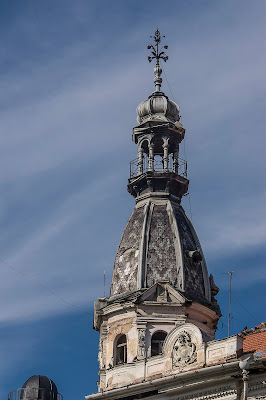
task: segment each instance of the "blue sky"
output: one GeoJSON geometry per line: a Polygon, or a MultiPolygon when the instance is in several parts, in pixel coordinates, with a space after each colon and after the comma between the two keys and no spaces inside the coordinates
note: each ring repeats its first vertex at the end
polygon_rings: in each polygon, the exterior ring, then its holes
{"type": "MultiPolygon", "coordinates": [[[[31,374],[45,374],[53,379],[66,400],[80,398],[96,390],[98,334],[92,330],[92,309],[94,300],[103,295],[103,271],[105,267],[109,286],[115,254],[123,229],[135,203],[126,190],[130,160],[136,157],[136,147],[131,141],[132,127],[136,125],[136,106],[153,91],[153,67],[148,63],[146,46],[157,27],[167,36],[169,61],[163,66],[176,102],[180,105],[183,125],[186,129],[186,144],[182,145],[181,156],[186,156],[189,166],[192,219],[204,250],[209,269],[221,290],[218,298],[224,316],[216,337],[225,337],[227,333],[228,279],[225,271],[238,270],[233,278],[232,319],[232,335],[238,332],[246,325],[253,327],[265,319],[265,240],[266,200],[265,185],[265,66],[266,3],[261,0],[251,3],[244,0],[210,0],[121,1],[15,0],[0,2],[0,65],[1,79],[0,102],[0,183],[1,187],[0,208],[1,230],[0,257],[14,267],[46,285],[61,297],[86,311],[82,312],[66,304],[46,290],[2,264],[0,270],[0,358],[0,396],[4,398],[10,390],[20,387],[31,374]]],[[[187,196],[182,203],[190,216],[189,201],[187,196]]],[[[172,98],[165,78],[162,89],[172,98]]]]}

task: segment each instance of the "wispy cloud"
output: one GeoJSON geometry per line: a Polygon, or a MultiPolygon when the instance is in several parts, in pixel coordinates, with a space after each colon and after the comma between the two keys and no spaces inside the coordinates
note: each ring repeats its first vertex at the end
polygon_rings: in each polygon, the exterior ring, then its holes
{"type": "MultiPolygon", "coordinates": [[[[130,131],[135,123],[134,108],[147,93],[140,94],[141,89],[149,83],[152,91],[152,77],[150,68],[146,67],[143,74],[139,73],[143,68],[142,51],[133,48],[132,54],[125,58],[113,55],[119,59],[119,63],[109,63],[107,68],[100,64],[99,70],[95,72],[95,63],[84,48],[85,42],[69,46],[62,59],[56,56],[49,59],[47,65],[38,65],[34,73],[26,70],[19,79],[13,76],[19,71],[13,71],[6,75],[5,92],[6,105],[1,114],[1,159],[5,167],[0,173],[2,184],[11,183],[15,187],[25,185],[24,203],[31,192],[33,176],[43,182],[43,172],[60,169],[63,182],[72,186],[78,175],[71,176],[68,182],[64,176],[78,162],[90,160],[87,164],[89,180],[97,171],[109,171],[109,176],[93,177],[93,183],[83,183],[77,193],[54,193],[54,207],[49,206],[52,198],[48,198],[49,209],[40,200],[32,218],[40,221],[26,231],[24,226],[15,226],[22,232],[17,244],[8,246],[7,260],[13,265],[35,274],[43,280],[43,273],[38,271],[45,262],[50,251],[57,252],[51,245],[61,237],[65,238],[65,246],[71,240],[68,233],[78,220],[81,226],[89,208],[98,218],[99,225],[104,223],[97,200],[108,193],[118,201],[118,182],[127,176],[119,166],[118,157],[127,163],[127,153],[135,157],[134,148],[130,146],[130,131]],[[79,76],[69,80],[70,75],[77,66],[79,76]],[[60,70],[69,75],[67,81],[60,80],[60,70]],[[83,66],[79,68],[77,61],[83,52],[83,66]],[[111,182],[111,178],[116,172],[117,176],[116,187],[111,182]],[[26,101],[12,101],[24,96],[26,101]],[[38,215],[42,206],[42,220],[38,215]]],[[[247,138],[246,125],[254,126],[251,113],[257,98],[264,89],[261,84],[265,75],[265,69],[261,66],[266,62],[258,40],[254,47],[255,39],[262,36],[264,28],[258,23],[257,30],[251,34],[242,27],[236,27],[220,35],[219,29],[210,36],[204,31],[197,37],[190,35],[177,44],[169,37],[172,62],[166,67],[172,89],[181,102],[184,126],[188,128],[187,137],[187,149],[191,163],[190,170],[194,220],[199,227],[199,235],[207,252],[236,251],[263,243],[265,218],[245,212],[256,205],[253,197],[239,198],[238,193],[233,193],[232,184],[225,179],[226,169],[230,164],[230,173],[242,182],[251,177],[248,170],[239,178],[239,171],[233,160],[237,155],[240,159],[248,153],[250,142],[247,138]],[[211,185],[211,179],[219,181],[219,187],[212,189],[212,194],[202,194],[202,188],[211,185]],[[234,115],[244,114],[247,119],[235,120],[234,115]],[[175,77],[176,64],[182,79],[175,77]],[[226,190],[231,192],[231,200],[226,197],[226,190]],[[224,121],[230,121],[230,127],[224,127],[224,121]],[[227,153],[222,158],[220,148],[227,153]],[[209,165],[202,161],[209,158],[209,165]]],[[[45,270],[45,280],[51,283],[56,276],[58,282],[64,282],[65,288],[59,290],[69,294],[65,279],[66,273],[71,273],[72,265],[57,269],[47,263],[45,270]]],[[[77,301],[86,302],[87,292],[81,290],[82,280],[78,278],[70,293],[77,301]]],[[[263,210],[265,195],[261,191],[256,195],[257,207],[263,210]]],[[[2,215],[7,205],[14,197],[10,191],[4,198],[2,215]]],[[[17,318],[17,314],[7,310],[5,317],[17,318]]],[[[123,41],[134,42],[131,31],[123,41]]],[[[51,313],[52,306],[47,304],[41,309],[51,313]]],[[[103,231],[102,242],[108,242],[109,238],[103,231]]],[[[40,305],[36,302],[31,319],[40,305]]],[[[13,228],[7,227],[9,241],[13,228]]],[[[6,290],[15,286],[11,277],[11,281],[6,290]]],[[[250,155],[254,162],[258,162],[258,157],[250,155]]],[[[38,199],[33,192],[33,204],[38,199]]],[[[34,24],[26,29],[36,29],[34,24]]],[[[23,286],[19,277],[17,285],[23,286]]],[[[30,305],[25,298],[25,307],[30,305]]],[[[59,304],[53,311],[61,309],[59,304]]]]}
{"type": "MultiPolygon", "coordinates": [[[[17,248],[13,246],[10,250],[10,254],[6,254],[5,261],[14,268],[28,275],[34,279],[44,284],[60,296],[75,305],[91,303],[97,295],[99,276],[102,272],[102,265],[100,270],[94,267],[102,263],[102,257],[93,260],[93,268],[83,261],[83,265],[80,265],[78,270],[73,276],[73,260],[66,261],[64,257],[60,257],[60,253],[50,255],[45,252],[58,251],[56,244],[58,242],[62,245],[68,246],[69,235],[72,231],[83,229],[89,240],[93,232],[89,234],[88,229],[95,228],[85,225],[83,219],[90,208],[93,213],[97,206],[101,206],[110,199],[113,183],[116,179],[117,172],[112,170],[100,177],[97,180],[84,187],[78,193],[72,194],[59,206],[55,210],[51,210],[34,230],[25,234],[23,239],[19,241],[17,248]],[[84,280],[84,273],[88,274],[84,269],[89,270],[90,280],[96,282],[95,290],[88,291],[88,282],[84,280]],[[92,197],[92,193],[98,194],[92,197]]],[[[23,276],[9,269],[7,265],[1,265],[1,297],[6,309],[1,314],[1,321],[25,319],[25,310],[31,310],[27,315],[28,320],[37,318],[69,309],[64,302],[52,296],[47,290],[23,276]],[[16,296],[9,297],[8,293],[16,293],[16,296]]]]}
{"type": "Polygon", "coordinates": [[[251,204],[251,200],[249,196],[243,199],[235,199],[230,202],[226,202],[222,215],[220,214],[212,208],[209,213],[209,217],[203,216],[199,216],[196,223],[203,227],[201,229],[204,236],[204,243],[208,252],[219,254],[219,252],[233,252],[250,249],[254,246],[266,245],[266,227],[266,211],[265,207],[266,201],[266,196],[264,192],[260,196],[256,197],[255,210],[261,210],[257,213],[250,210],[251,204]]]}
{"type": "MultiPolygon", "coordinates": [[[[132,127],[136,124],[135,106],[153,91],[152,67],[146,60],[145,44],[160,21],[160,30],[167,35],[169,61],[164,67],[173,93],[181,108],[182,122],[187,130],[186,155],[188,159],[193,221],[212,269],[221,274],[222,266],[215,258],[221,259],[224,253],[233,261],[237,254],[245,254],[247,260],[254,259],[257,251],[262,251],[265,235],[265,193],[261,183],[265,174],[265,55],[264,48],[265,26],[265,5],[261,2],[250,7],[247,1],[218,3],[212,1],[185,3],[166,2],[165,6],[150,0],[139,6],[134,2],[103,2],[97,3],[81,1],[74,7],[70,0],[27,5],[17,2],[17,8],[7,10],[7,17],[0,29],[6,39],[1,48],[0,134],[0,185],[1,257],[18,269],[46,284],[60,296],[87,310],[92,301],[103,293],[102,271],[106,266],[109,281],[119,239],[134,202],[126,192],[129,160],[136,157],[136,147],[130,142],[132,127]]],[[[2,265],[0,271],[1,321],[5,326],[69,312],[71,308],[42,288],[2,265]]],[[[249,268],[250,262],[241,257],[243,273],[237,284],[242,287],[252,281],[257,283],[262,274],[259,264],[255,274],[249,268]]],[[[12,337],[1,344],[10,352],[12,337]]],[[[171,97],[165,78],[162,89],[171,97]]],[[[20,360],[29,349],[25,348],[17,355],[20,360]]],[[[183,201],[189,214],[188,197],[183,201]]]]}

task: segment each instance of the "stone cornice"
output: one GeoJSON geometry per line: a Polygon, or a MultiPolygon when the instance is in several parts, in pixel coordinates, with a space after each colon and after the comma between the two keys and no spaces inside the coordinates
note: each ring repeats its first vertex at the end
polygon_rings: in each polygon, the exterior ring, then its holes
{"type": "Polygon", "coordinates": [[[264,380],[259,380],[261,381],[251,382],[249,384],[249,391],[253,391],[261,389],[266,389],[266,381],[264,380]]]}
{"type": "Polygon", "coordinates": [[[225,387],[221,387],[201,392],[198,394],[193,394],[177,397],[174,399],[179,400],[188,400],[192,399],[197,400],[208,400],[220,398],[222,397],[235,395],[238,391],[236,389],[231,387],[232,386],[223,386],[225,387]]]}
{"type": "Polygon", "coordinates": [[[117,389],[106,391],[102,393],[96,393],[84,397],[88,400],[105,399],[120,399],[134,394],[134,395],[155,390],[161,391],[168,388],[172,385],[182,383],[182,385],[189,384],[187,383],[201,381],[207,377],[209,379],[213,377],[217,380],[217,374],[222,374],[224,378],[240,372],[238,360],[230,363],[220,364],[215,366],[207,367],[189,371],[172,376],[169,376],[144,382],[138,384],[130,385],[117,389]]]}
{"type": "Polygon", "coordinates": [[[180,324],[180,325],[185,323],[186,317],[181,315],[176,317],[174,316],[170,317],[169,315],[164,315],[166,316],[141,316],[140,318],[138,315],[136,321],[140,322],[159,323],[169,323],[180,324]]]}

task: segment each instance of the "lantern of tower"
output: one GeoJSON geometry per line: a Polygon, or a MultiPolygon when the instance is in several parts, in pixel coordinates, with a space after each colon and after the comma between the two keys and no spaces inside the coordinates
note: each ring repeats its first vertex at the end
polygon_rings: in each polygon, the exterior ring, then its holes
{"type": "Polygon", "coordinates": [[[188,192],[187,165],[186,161],[179,158],[179,146],[185,135],[185,130],[181,124],[179,106],[165,95],[161,90],[162,82],[160,60],[166,61],[168,58],[164,50],[167,46],[161,47],[162,36],[157,29],[154,36],[155,45],[147,46],[152,52],[149,61],[156,60],[154,71],[155,91],[137,107],[138,125],[133,128],[133,140],[137,146],[137,158],[131,162],[128,191],[136,199],[136,205],[125,227],[116,255],[109,298],[101,298],[95,303],[94,316],[94,328],[100,332],[99,357],[100,370],[99,391],[104,391],[162,376],[171,375],[204,364],[203,354],[204,343],[214,339],[218,321],[220,316],[220,310],[214,297],[219,292],[212,276],[209,277],[203,252],[195,231],[181,204],[181,198],[188,192]]]}

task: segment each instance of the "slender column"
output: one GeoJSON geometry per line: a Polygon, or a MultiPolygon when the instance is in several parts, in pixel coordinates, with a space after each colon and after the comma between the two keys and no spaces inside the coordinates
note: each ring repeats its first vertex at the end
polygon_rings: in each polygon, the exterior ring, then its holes
{"type": "Polygon", "coordinates": [[[143,172],[143,150],[144,149],[140,148],[138,150],[138,175],[141,175],[143,172]]]}
{"type": "Polygon", "coordinates": [[[176,149],[173,154],[173,172],[178,173],[178,149],[176,149]]]}
{"type": "Polygon", "coordinates": [[[163,145],[163,149],[164,153],[163,158],[163,168],[164,172],[168,172],[169,168],[168,167],[168,149],[169,147],[167,143],[163,145]]]}
{"type": "Polygon", "coordinates": [[[154,144],[150,144],[149,147],[149,161],[148,159],[149,167],[148,165],[149,171],[154,171],[154,144]]]}
{"type": "Polygon", "coordinates": [[[242,373],[243,385],[243,389],[242,400],[247,400],[248,396],[248,387],[249,371],[244,369],[243,369],[242,373]]]}

